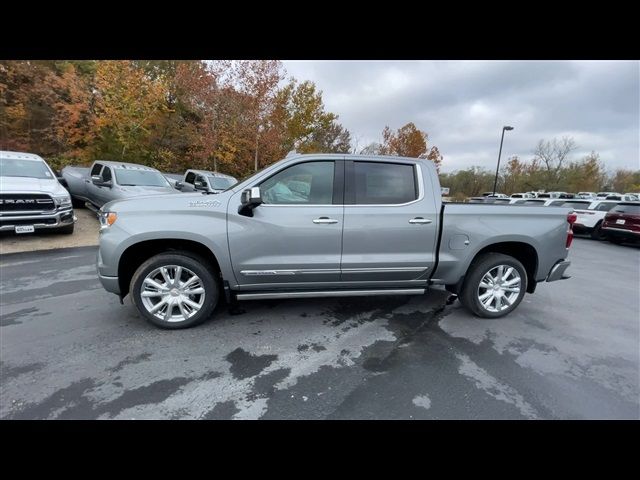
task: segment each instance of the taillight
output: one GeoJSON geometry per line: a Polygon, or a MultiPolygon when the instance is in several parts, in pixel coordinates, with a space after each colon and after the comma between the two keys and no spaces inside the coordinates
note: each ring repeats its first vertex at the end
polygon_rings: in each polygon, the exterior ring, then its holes
{"type": "Polygon", "coordinates": [[[573,239],[573,232],[572,227],[575,222],[576,222],[577,218],[577,214],[575,213],[569,213],[567,217],[567,221],[569,224],[569,228],[567,233],[566,246],[567,250],[571,246],[573,239]]]}

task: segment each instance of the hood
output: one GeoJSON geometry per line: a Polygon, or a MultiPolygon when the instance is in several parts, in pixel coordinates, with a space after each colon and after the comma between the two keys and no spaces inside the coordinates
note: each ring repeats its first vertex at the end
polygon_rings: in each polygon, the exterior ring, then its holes
{"type": "Polygon", "coordinates": [[[57,179],[42,179],[27,177],[18,177],[2,176],[0,179],[0,193],[43,193],[53,195],[62,195],[68,193],[66,189],[59,183],[57,179]]]}
{"type": "Polygon", "coordinates": [[[126,194],[131,196],[148,195],[171,194],[181,193],[170,186],[165,187],[159,186],[120,186],[120,190],[126,194]]]}
{"type": "Polygon", "coordinates": [[[106,204],[102,207],[102,211],[127,212],[151,212],[155,213],[163,211],[169,211],[174,212],[187,211],[191,212],[195,209],[203,209],[226,210],[227,204],[230,198],[235,192],[229,191],[218,194],[208,194],[200,192],[187,193],[183,193],[176,191],[175,194],[138,196],[126,199],[113,201],[106,204]]]}

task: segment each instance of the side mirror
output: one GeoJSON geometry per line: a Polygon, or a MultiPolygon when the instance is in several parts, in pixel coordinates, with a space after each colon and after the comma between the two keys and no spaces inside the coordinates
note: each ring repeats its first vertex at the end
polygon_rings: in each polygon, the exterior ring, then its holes
{"type": "Polygon", "coordinates": [[[182,182],[178,181],[176,181],[174,185],[174,188],[178,189],[176,190],[181,190],[183,188],[184,184],[182,182]]]}
{"type": "Polygon", "coordinates": [[[92,175],[91,178],[92,183],[97,186],[101,186],[103,182],[102,177],[101,175],[92,175]]]}
{"type": "Polygon", "coordinates": [[[253,187],[250,189],[244,190],[241,195],[241,204],[238,209],[239,214],[251,217],[253,216],[253,209],[263,203],[261,196],[260,187],[253,187]]]}
{"type": "Polygon", "coordinates": [[[207,187],[205,183],[201,181],[195,181],[194,184],[195,189],[197,190],[201,190],[206,191],[207,189],[207,187]]]}

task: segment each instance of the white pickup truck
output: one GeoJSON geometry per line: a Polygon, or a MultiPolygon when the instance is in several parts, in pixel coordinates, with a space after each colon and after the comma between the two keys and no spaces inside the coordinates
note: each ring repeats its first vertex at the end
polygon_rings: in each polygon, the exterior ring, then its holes
{"type": "Polygon", "coordinates": [[[70,195],[60,182],[48,164],[39,156],[34,154],[18,152],[0,151],[0,231],[13,231],[17,233],[32,233],[38,230],[53,230],[57,232],[69,234],[73,233],[76,219],[74,214],[70,195]]]}

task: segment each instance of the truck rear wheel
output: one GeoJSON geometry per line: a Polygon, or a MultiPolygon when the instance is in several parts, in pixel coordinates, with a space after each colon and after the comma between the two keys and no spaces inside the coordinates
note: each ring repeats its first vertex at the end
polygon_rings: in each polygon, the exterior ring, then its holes
{"type": "Polygon", "coordinates": [[[156,326],[167,329],[178,329],[191,327],[200,324],[209,318],[218,302],[219,292],[217,281],[208,263],[196,255],[174,252],[155,255],[146,261],[137,269],[132,278],[130,288],[133,301],[142,316],[156,326]]]}
{"type": "Polygon", "coordinates": [[[593,229],[590,234],[590,238],[596,240],[606,240],[606,235],[601,231],[602,222],[598,222],[596,226],[593,229]]]}
{"type": "Polygon", "coordinates": [[[524,266],[516,258],[506,255],[492,252],[483,255],[474,260],[469,268],[463,284],[459,298],[462,304],[475,315],[486,318],[498,318],[506,315],[515,309],[522,300],[527,288],[527,275],[524,266]]]}

